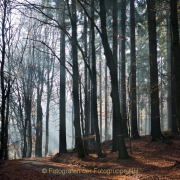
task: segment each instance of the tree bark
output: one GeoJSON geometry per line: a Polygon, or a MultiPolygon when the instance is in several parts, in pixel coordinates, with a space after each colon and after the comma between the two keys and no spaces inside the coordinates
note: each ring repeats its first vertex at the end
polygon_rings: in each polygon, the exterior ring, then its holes
{"type": "Polygon", "coordinates": [[[157,50],[156,31],[156,16],[155,5],[155,1],[147,0],[148,19],[148,23],[149,39],[149,47],[150,65],[150,80],[151,98],[151,129],[152,141],[154,140],[161,139],[162,137],[161,129],[160,128],[160,122],[159,103],[159,94],[158,79],[158,75],[157,56],[157,50]]]}
{"type": "Polygon", "coordinates": [[[79,100],[78,85],[79,71],[78,66],[77,49],[76,45],[77,39],[77,27],[76,20],[77,22],[76,8],[76,0],[72,0],[72,43],[73,61],[73,90],[74,108],[74,119],[75,133],[76,147],[78,152],[78,156],[81,158],[85,157],[84,149],[82,140],[81,135],[80,121],[79,110],[79,100]]]}
{"type": "Polygon", "coordinates": [[[121,40],[122,46],[121,44],[122,62],[121,72],[122,92],[122,100],[121,98],[122,104],[122,110],[121,108],[123,123],[124,137],[127,138],[128,136],[127,124],[127,120],[126,103],[126,74],[125,76],[126,68],[125,51],[125,34],[126,30],[125,29],[126,13],[126,0],[122,0],[121,11],[121,19],[122,35],[121,40]]]}
{"type": "MultiPolygon", "coordinates": [[[[98,124],[98,120],[97,103],[97,90],[96,73],[96,62],[95,45],[95,36],[94,27],[93,23],[92,24],[91,22],[91,27],[92,37],[91,41],[92,49],[92,91],[93,99],[92,97],[93,101],[93,116],[94,126],[96,137],[97,153],[99,158],[102,157],[103,157],[101,146],[99,130],[98,124]]],[[[94,0],[92,0],[91,3],[91,16],[92,20],[94,23],[94,0]]]]}
{"type": "MultiPolygon", "coordinates": [[[[90,105],[88,97],[88,89],[89,91],[88,84],[87,69],[87,68],[85,64],[85,70],[84,72],[85,80],[84,84],[85,82],[85,108],[84,106],[85,112],[85,136],[86,140],[84,141],[86,144],[87,147],[89,140],[88,142],[89,132],[89,123],[88,119],[89,121],[88,111],[89,105],[90,105]]],[[[86,60],[88,59],[87,56],[87,18],[85,12],[84,14],[84,38],[85,54],[86,60]]]]}
{"type": "Polygon", "coordinates": [[[5,135],[5,108],[6,100],[4,80],[4,69],[5,57],[6,51],[5,46],[6,48],[5,37],[5,28],[7,27],[5,27],[7,8],[7,1],[3,1],[4,9],[2,23],[2,35],[1,33],[2,39],[2,47],[1,54],[2,58],[1,63],[1,73],[0,71],[1,75],[1,138],[0,155],[0,159],[3,159],[4,155],[4,151],[5,135]]]}
{"type": "Polygon", "coordinates": [[[178,126],[180,130],[180,110],[179,112],[180,106],[180,80],[179,82],[180,76],[180,54],[179,37],[179,31],[178,22],[177,5],[177,1],[173,0],[170,0],[171,14],[170,19],[171,23],[172,35],[172,45],[171,43],[172,49],[172,54],[173,60],[172,58],[174,68],[175,82],[176,100],[176,117],[178,121],[178,126]]]}
{"type": "MultiPolygon", "coordinates": [[[[117,22],[118,24],[117,15],[117,0],[113,0],[113,56],[116,67],[117,69],[117,22]]],[[[112,122],[113,126],[113,136],[112,147],[112,151],[110,152],[116,152],[117,150],[117,127],[116,129],[117,124],[116,119],[114,105],[113,108],[113,124],[112,122]]]]}
{"type": "Polygon", "coordinates": [[[105,63],[105,138],[106,142],[108,139],[108,135],[107,137],[108,133],[108,117],[107,114],[108,116],[107,110],[108,112],[107,103],[108,105],[107,98],[107,66],[105,63]]]}
{"type": "Polygon", "coordinates": [[[35,151],[35,155],[39,157],[42,157],[42,123],[43,115],[41,103],[43,89],[44,81],[43,83],[44,67],[44,62],[43,65],[43,69],[41,69],[40,64],[41,63],[39,59],[38,64],[38,77],[37,94],[37,116],[36,133],[36,138],[35,151]]]}
{"type": "Polygon", "coordinates": [[[172,83],[171,85],[172,77],[171,79],[172,74],[170,73],[172,73],[171,60],[171,30],[170,23],[169,10],[166,11],[167,21],[167,64],[168,80],[168,90],[167,105],[168,121],[168,129],[169,129],[173,128],[171,127],[172,123],[172,108],[171,104],[172,105],[171,97],[172,91],[171,92],[172,83]]]}
{"type": "Polygon", "coordinates": [[[134,139],[140,138],[138,131],[137,124],[137,109],[136,92],[136,59],[135,42],[135,19],[134,4],[134,0],[130,0],[130,12],[131,30],[131,82],[131,91],[130,89],[131,97],[131,138],[134,139]]]}
{"type": "Polygon", "coordinates": [[[111,94],[114,110],[117,122],[118,146],[119,155],[118,158],[123,159],[127,158],[129,157],[127,151],[125,144],[124,137],[122,120],[120,112],[120,106],[118,90],[118,89],[117,68],[114,61],[112,52],[109,45],[108,40],[106,27],[106,11],[105,4],[104,0],[100,0],[100,10],[101,28],[101,32],[102,30],[101,37],[102,41],[106,58],[107,62],[107,66],[109,67],[111,78],[112,93],[111,94]]]}
{"type": "MultiPolygon", "coordinates": [[[[66,100],[65,102],[66,96],[66,90],[65,86],[66,82],[65,67],[62,65],[60,65],[60,132],[59,137],[60,135],[59,152],[61,153],[65,153],[67,152],[66,137],[66,100]]],[[[65,66],[65,34],[62,30],[61,32],[60,51],[60,60],[65,66]]],[[[62,16],[62,22],[64,29],[65,27],[65,5],[64,8],[62,16]]]]}

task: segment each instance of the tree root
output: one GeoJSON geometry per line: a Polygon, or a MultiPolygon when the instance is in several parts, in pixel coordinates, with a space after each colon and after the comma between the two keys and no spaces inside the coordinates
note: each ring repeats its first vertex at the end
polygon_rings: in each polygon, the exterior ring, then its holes
{"type": "Polygon", "coordinates": [[[147,142],[145,145],[149,144],[150,143],[156,141],[160,143],[164,143],[169,145],[170,146],[173,142],[168,138],[161,134],[160,136],[156,137],[152,137],[151,141],[147,142]]]}

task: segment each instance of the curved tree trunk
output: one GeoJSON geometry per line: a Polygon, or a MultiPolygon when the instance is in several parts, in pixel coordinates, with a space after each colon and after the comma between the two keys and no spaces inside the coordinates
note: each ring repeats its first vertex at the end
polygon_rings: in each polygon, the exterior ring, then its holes
{"type": "Polygon", "coordinates": [[[107,62],[107,66],[109,67],[111,78],[112,93],[111,94],[114,110],[114,114],[116,118],[117,122],[117,136],[118,142],[117,140],[119,154],[118,158],[123,159],[124,159],[129,157],[127,151],[125,144],[124,137],[122,120],[120,110],[120,106],[118,88],[117,69],[117,68],[113,59],[113,55],[108,42],[107,32],[106,25],[106,11],[105,4],[104,0],[100,0],[100,12],[101,26],[102,34],[101,32],[101,37],[103,45],[106,58],[107,62]]]}

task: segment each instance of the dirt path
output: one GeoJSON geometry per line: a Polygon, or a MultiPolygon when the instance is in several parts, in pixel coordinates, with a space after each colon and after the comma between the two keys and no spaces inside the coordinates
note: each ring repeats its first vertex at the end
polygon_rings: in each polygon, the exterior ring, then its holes
{"type": "MultiPolygon", "coordinates": [[[[117,158],[119,153],[113,153],[107,152],[107,156],[104,158],[97,158],[97,154],[91,154],[85,158],[81,159],[77,157],[77,153],[69,153],[61,154],[57,156],[38,158],[30,158],[15,160],[3,160],[0,164],[0,180],[59,180],[57,179],[66,180],[92,180],[96,179],[107,180],[143,180],[147,179],[176,180],[180,179],[180,137],[174,137],[173,144],[169,146],[163,143],[154,142],[147,144],[146,143],[150,141],[152,137],[148,136],[137,140],[132,141],[132,148],[133,154],[130,154],[130,159],[121,160],[117,158]]],[[[113,146],[111,141],[103,145],[103,149],[109,149],[113,146]]]]}
{"type": "Polygon", "coordinates": [[[96,180],[105,179],[103,178],[99,178],[95,177],[98,175],[95,173],[90,173],[90,171],[85,170],[81,169],[81,170],[75,166],[73,167],[72,165],[70,166],[66,164],[61,164],[61,163],[58,165],[53,165],[53,163],[46,163],[42,162],[42,158],[30,158],[32,159],[27,158],[29,159],[24,159],[19,162],[21,162],[21,166],[26,167],[26,168],[35,170],[45,175],[47,174],[51,174],[52,175],[57,177],[55,178],[61,179],[65,179],[74,180],[74,179],[78,180],[83,179],[92,180],[92,179],[96,180]]]}

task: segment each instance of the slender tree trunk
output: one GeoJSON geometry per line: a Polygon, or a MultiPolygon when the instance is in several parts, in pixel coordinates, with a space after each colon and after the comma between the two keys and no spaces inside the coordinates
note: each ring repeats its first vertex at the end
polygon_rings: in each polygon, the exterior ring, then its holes
{"type": "Polygon", "coordinates": [[[168,121],[168,129],[169,129],[173,128],[171,127],[172,121],[172,110],[171,93],[172,93],[171,90],[172,85],[171,84],[171,79],[172,81],[171,76],[172,71],[171,62],[171,30],[170,23],[169,10],[166,11],[167,21],[167,63],[168,79],[168,90],[167,105],[168,121]]]}
{"type": "MultiPolygon", "coordinates": [[[[174,73],[172,73],[171,86],[172,87],[171,90],[172,95],[171,96],[171,106],[172,112],[171,110],[172,117],[171,115],[172,123],[171,121],[172,132],[175,134],[179,133],[178,132],[177,118],[176,116],[177,112],[176,105],[176,94],[175,85],[176,87],[175,81],[175,77],[174,73]]],[[[175,67],[174,66],[173,61],[171,61],[172,72],[174,72],[175,67]]]]}
{"type": "MultiPolygon", "coordinates": [[[[59,136],[60,141],[59,145],[59,152],[61,153],[65,153],[67,152],[66,137],[66,102],[65,100],[66,96],[65,85],[66,83],[65,68],[63,65],[60,65],[60,132],[59,136]]],[[[61,47],[60,54],[60,58],[61,62],[65,65],[65,35],[63,31],[61,31],[61,40],[60,49],[61,47]]],[[[63,26],[65,29],[65,8],[62,15],[63,22],[62,20],[63,26]]]]}
{"type": "Polygon", "coordinates": [[[100,72],[99,77],[99,87],[100,101],[100,137],[102,143],[102,99],[101,84],[101,65],[102,59],[101,55],[101,51],[100,49],[100,53],[99,68],[99,74],[100,72]]]}
{"type": "Polygon", "coordinates": [[[84,104],[82,102],[82,98],[81,83],[81,77],[78,79],[80,80],[79,84],[80,94],[80,104],[81,114],[80,112],[81,116],[81,121],[82,131],[83,139],[85,155],[88,155],[88,153],[86,141],[84,130],[84,125],[83,121],[84,119],[83,118],[84,116],[82,104],[84,104]]]}
{"type": "MultiPolygon", "coordinates": [[[[5,139],[4,143],[5,141],[4,146],[5,144],[4,148],[5,146],[4,151],[5,149],[4,155],[4,159],[6,159],[7,161],[8,157],[8,127],[9,113],[9,105],[10,101],[9,103],[10,99],[8,95],[7,100],[6,115],[5,130],[5,139]]],[[[7,85],[10,86],[10,84],[7,85]]]]}
{"type": "MultiPolygon", "coordinates": [[[[113,0],[113,56],[116,67],[117,69],[117,22],[118,24],[117,15],[117,0],[113,0]]],[[[117,123],[115,113],[115,109],[113,105],[113,124],[112,122],[113,126],[113,137],[112,148],[112,152],[116,152],[117,150],[117,127],[116,129],[117,123]]]]}
{"type": "Polygon", "coordinates": [[[44,63],[43,65],[43,69],[40,68],[40,61],[38,64],[38,79],[39,77],[38,81],[37,94],[37,116],[36,133],[36,138],[35,151],[35,155],[39,157],[42,157],[42,123],[43,115],[41,103],[43,88],[44,83],[43,83],[44,67],[44,63]]]}
{"type": "MultiPolygon", "coordinates": [[[[41,97],[38,92],[37,103],[37,117],[36,132],[36,137],[35,152],[35,156],[42,157],[42,110],[41,101],[41,97]]],[[[39,90],[40,89],[36,90],[39,91],[39,90]]]]}
{"type": "MultiPolygon", "coordinates": [[[[88,142],[89,129],[88,112],[89,104],[90,106],[88,99],[88,83],[87,72],[87,68],[85,65],[84,77],[85,75],[85,83],[84,81],[85,85],[85,108],[84,106],[85,112],[85,136],[86,140],[84,141],[87,147],[89,140],[88,142]]],[[[87,61],[87,18],[85,12],[84,14],[84,38],[85,44],[84,42],[85,46],[85,55],[87,61]]]]}
{"type": "MultiPolygon", "coordinates": [[[[171,45],[171,52],[170,56],[171,55],[170,59],[171,59],[170,65],[171,69],[171,100],[170,98],[171,104],[170,103],[171,107],[171,124],[169,124],[172,129],[172,132],[175,134],[179,133],[178,132],[177,118],[176,113],[177,115],[176,102],[176,91],[175,76],[175,65],[173,60],[173,56],[172,47],[171,45]]],[[[170,44],[174,44],[172,42],[172,32],[170,29],[171,40],[170,44]]]]}
{"type": "Polygon", "coordinates": [[[106,142],[108,139],[107,138],[108,128],[107,121],[108,123],[107,110],[108,110],[107,107],[107,102],[108,104],[107,99],[107,66],[105,63],[105,138],[106,142]]]}
{"type": "Polygon", "coordinates": [[[131,29],[131,82],[131,91],[130,93],[132,94],[131,103],[131,135],[132,139],[135,139],[140,138],[138,131],[137,122],[137,109],[136,92],[136,59],[135,42],[135,19],[134,4],[134,0],[130,0],[130,11],[131,29]]]}
{"type": "Polygon", "coordinates": [[[106,25],[106,11],[105,4],[104,0],[100,0],[100,10],[101,28],[101,32],[102,30],[101,37],[102,41],[106,58],[107,62],[107,66],[109,67],[111,78],[112,93],[111,94],[114,110],[117,122],[117,127],[118,145],[119,157],[117,158],[124,159],[129,157],[127,151],[125,144],[124,137],[122,120],[120,110],[120,106],[118,90],[118,89],[117,68],[113,59],[113,55],[108,42],[107,32],[106,25]]]}
{"type": "Polygon", "coordinates": [[[122,112],[121,110],[122,114],[123,123],[124,137],[127,138],[128,136],[127,124],[127,120],[126,103],[126,74],[125,76],[126,68],[125,51],[125,34],[126,30],[125,29],[126,13],[126,0],[122,0],[121,11],[121,19],[122,35],[121,39],[122,47],[121,45],[122,60],[121,76],[122,86],[122,112]]]}
{"type": "Polygon", "coordinates": [[[49,108],[50,104],[49,89],[49,71],[48,74],[48,80],[47,91],[48,89],[47,94],[47,99],[46,114],[46,135],[45,150],[45,156],[46,156],[48,152],[49,138],[49,108]]]}
{"type": "Polygon", "coordinates": [[[48,72],[47,87],[47,99],[46,114],[46,136],[45,151],[45,156],[46,156],[48,152],[49,138],[49,117],[50,105],[50,101],[52,90],[53,85],[54,69],[54,63],[51,62],[51,66],[49,63],[50,59],[48,55],[47,59],[48,63],[48,70],[47,74],[48,72]],[[53,69],[52,72],[51,79],[50,76],[50,71],[51,67],[53,69]]]}
{"type": "MultiPolygon", "coordinates": [[[[97,103],[97,90],[96,73],[96,62],[95,45],[95,37],[94,26],[92,22],[91,24],[92,39],[91,43],[92,47],[92,84],[93,100],[93,116],[94,126],[96,137],[96,141],[98,157],[103,157],[101,146],[99,130],[98,124],[98,120],[97,103]]],[[[91,16],[93,23],[94,21],[94,0],[92,0],[91,3],[91,16]]]]}
{"type": "MultiPolygon", "coordinates": [[[[94,122],[94,118],[93,120],[94,116],[93,101],[93,87],[92,82],[93,84],[92,79],[92,77],[90,77],[91,81],[90,85],[91,89],[90,94],[90,99],[91,103],[90,101],[91,109],[90,107],[91,111],[91,128],[90,126],[91,130],[91,136],[90,141],[91,143],[95,141],[95,137],[94,122]]],[[[93,41],[92,40],[92,28],[90,28],[89,42],[93,41]]],[[[90,43],[89,50],[89,54],[92,54],[92,46],[91,44],[93,43],[90,43]]],[[[91,59],[91,68],[92,66],[92,57],[91,59]]]]}
{"type": "Polygon", "coordinates": [[[25,118],[25,122],[23,134],[24,136],[24,140],[23,153],[23,158],[27,157],[26,156],[27,150],[27,142],[26,138],[27,124],[27,118],[25,118]]]}
{"type": "Polygon", "coordinates": [[[27,96],[27,102],[28,100],[26,109],[27,113],[26,111],[27,116],[28,130],[28,155],[26,156],[31,157],[32,153],[32,139],[31,124],[31,109],[32,97],[32,93],[31,96],[30,94],[28,98],[27,96]]]}
{"type": "Polygon", "coordinates": [[[94,111],[93,104],[94,106],[93,101],[93,85],[91,80],[91,99],[90,97],[91,103],[91,137],[90,141],[91,143],[95,141],[95,136],[94,121],[94,111]]]}
{"type": "Polygon", "coordinates": [[[161,103],[160,107],[161,105],[161,111],[159,112],[161,112],[160,116],[161,130],[162,132],[164,129],[164,124],[163,111],[163,88],[162,81],[163,83],[162,69],[162,56],[161,58],[161,100],[160,105],[161,103]]]}
{"type": "MultiPolygon", "coordinates": [[[[87,109],[88,113],[87,111],[88,116],[87,114],[88,120],[87,119],[88,122],[88,126],[89,124],[88,129],[88,138],[90,135],[90,126],[89,128],[90,124],[90,118],[91,104],[91,100],[90,85],[90,77],[89,73],[87,78],[88,82],[88,93],[87,97],[88,105],[88,111],[87,109]]],[[[90,139],[87,140],[89,145],[90,142],[90,139]]],[[[89,65],[90,63],[90,57],[89,59],[89,65]]]]}
{"type": "Polygon", "coordinates": [[[76,0],[72,0],[72,42],[73,60],[73,90],[74,108],[74,115],[75,115],[74,119],[75,133],[76,147],[78,152],[78,156],[82,158],[85,157],[84,149],[82,140],[81,135],[80,121],[79,112],[79,102],[78,85],[79,71],[78,66],[77,49],[76,45],[77,39],[77,27],[76,20],[77,22],[76,7],[76,0]]]}
{"type": "MultiPolygon", "coordinates": [[[[74,118],[74,107],[73,106],[74,102],[72,105],[72,148],[73,148],[75,144],[74,141],[75,140],[74,133],[74,128],[73,124],[74,118]]],[[[72,97],[72,102],[73,100],[73,95],[72,97]]],[[[76,146],[75,145],[75,147],[76,147],[76,146]]]]}
{"type": "Polygon", "coordinates": [[[150,79],[151,97],[151,129],[152,141],[154,140],[161,139],[162,135],[160,127],[160,123],[159,104],[159,96],[158,77],[157,56],[157,50],[156,31],[156,16],[155,5],[155,1],[147,0],[148,19],[149,40],[149,45],[150,63],[150,79]]]}
{"type": "Polygon", "coordinates": [[[4,145],[5,141],[4,143],[5,133],[5,107],[6,99],[4,83],[4,70],[5,56],[6,52],[5,47],[6,46],[5,39],[5,27],[7,6],[7,1],[3,1],[4,9],[2,23],[2,35],[1,33],[2,39],[2,43],[1,58],[2,56],[1,65],[1,73],[0,71],[1,75],[1,138],[0,155],[0,159],[3,159],[4,155],[4,145]]]}

